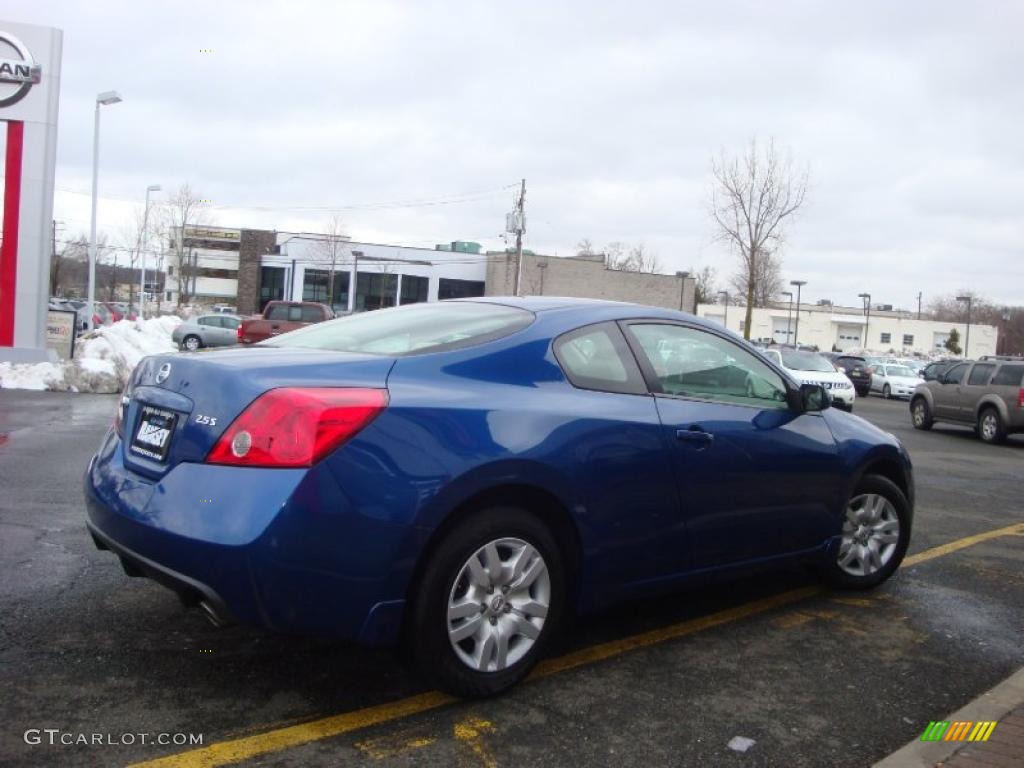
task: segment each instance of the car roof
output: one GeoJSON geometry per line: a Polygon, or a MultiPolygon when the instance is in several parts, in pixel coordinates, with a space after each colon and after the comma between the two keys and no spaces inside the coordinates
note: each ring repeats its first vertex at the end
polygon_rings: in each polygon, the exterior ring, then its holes
{"type": "Polygon", "coordinates": [[[490,296],[454,299],[449,301],[490,303],[521,308],[539,314],[551,315],[557,313],[582,323],[610,320],[637,318],[646,318],[680,320],[711,329],[722,331],[721,324],[681,311],[634,303],[585,298],[545,296],[539,297],[490,296]]]}

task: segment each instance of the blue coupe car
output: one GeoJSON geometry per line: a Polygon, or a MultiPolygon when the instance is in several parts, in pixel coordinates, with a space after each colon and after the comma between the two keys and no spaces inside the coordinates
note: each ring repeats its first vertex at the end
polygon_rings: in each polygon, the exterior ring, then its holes
{"type": "Polygon", "coordinates": [[[314,325],[244,349],[145,358],[121,398],[116,419],[85,474],[88,526],[98,547],[115,552],[128,575],[155,578],[202,608],[217,623],[236,621],[290,632],[325,633],[373,645],[401,643],[430,682],[462,696],[492,695],[520,681],[546,649],[563,618],[726,570],[797,561],[812,563],[834,586],[871,589],[893,574],[905,554],[911,530],[914,490],[910,459],[897,439],[855,416],[829,408],[824,389],[798,384],[749,345],[719,326],[683,313],[630,304],[558,298],[492,298],[441,302],[375,311],[314,325]]]}

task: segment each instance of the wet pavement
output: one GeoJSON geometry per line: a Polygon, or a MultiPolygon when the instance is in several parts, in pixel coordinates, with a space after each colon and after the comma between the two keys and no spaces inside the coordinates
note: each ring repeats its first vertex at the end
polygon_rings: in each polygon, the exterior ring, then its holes
{"type": "Polygon", "coordinates": [[[938,426],[929,434],[911,430],[906,403],[859,399],[856,412],[904,439],[915,463],[918,497],[912,552],[930,557],[904,569],[875,593],[825,593],[801,570],[759,575],[633,604],[580,623],[563,639],[544,675],[495,700],[452,704],[430,694],[386,651],[368,651],[322,639],[285,637],[240,627],[217,630],[154,582],[124,576],[114,556],[95,550],[83,524],[81,475],[112,417],[116,397],[2,391],[0,401],[0,764],[120,765],[182,753],[179,765],[213,764],[244,755],[252,765],[608,765],[870,765],[1024,665],[1024,536],[1005,534],[949,551],[933,548],[1024,521],[1020,478],[1024,472],[1024,435],[1001,447],[981,445],[967,429],[938,426]],[[201,734],[207,753],[191,753],[188,746],[141,744],[138,734],[201,734]],[[133,744],[60,744],[60,738],[84,734],[124,741],[124,734],[136,734],[133,744]],[[727,747],[736,736],[754,741],[743,753],[727,747]],[[52,746],[44,729],[60,729],[52,746]]]}

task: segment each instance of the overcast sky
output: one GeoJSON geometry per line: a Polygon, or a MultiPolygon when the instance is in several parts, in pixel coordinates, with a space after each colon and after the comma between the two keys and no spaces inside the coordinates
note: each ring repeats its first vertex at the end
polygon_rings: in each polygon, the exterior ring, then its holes
{"type": "Polygon", "coordinates": [[[515,184],[527,178],[528,248],[566,256],[579,240],[643,242],[658,254],[667,272],[712,264],[723,282],[735,271],[735,257],[716,241],[707,210],[711,156],[739,150],[753,137],[772,138],[812,174],[807,207],[793,225],[782,254],[785,277],[808,280],[804,295],[853,305],[865,289],[878,301],[912,308],[919,290],[928,298],[966,287],[1000,302],[1024,304],[1024,3],[1016,2],[734,2],[517,2],[206,2],[0,0],[0,19],[56,26],[65,30],[55,213],[68,236],[88,229],[92,104],[98,91],[117,89],[125,102],[103,109],[100,226],[115,238],[123,219],[150,183],[172,189],[186,181],[212,204],[219,225],[317,231],[337,207],[354,239],[422,246],[463,238],[497,249],[515,184]]]}

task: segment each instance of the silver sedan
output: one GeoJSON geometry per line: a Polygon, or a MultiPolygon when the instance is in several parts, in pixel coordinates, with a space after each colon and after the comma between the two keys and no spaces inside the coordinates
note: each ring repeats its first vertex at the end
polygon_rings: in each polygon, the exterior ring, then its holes
{"type": "Polygon", "coordinates": [[[236,315],[224,314],[217,313],[198,316],[185,321],[175,328],[172,334],[172,339],[183,350],[194,351],[207,347],[231,346],[237,343],[237,330],[242,318],[236,315]]]}

